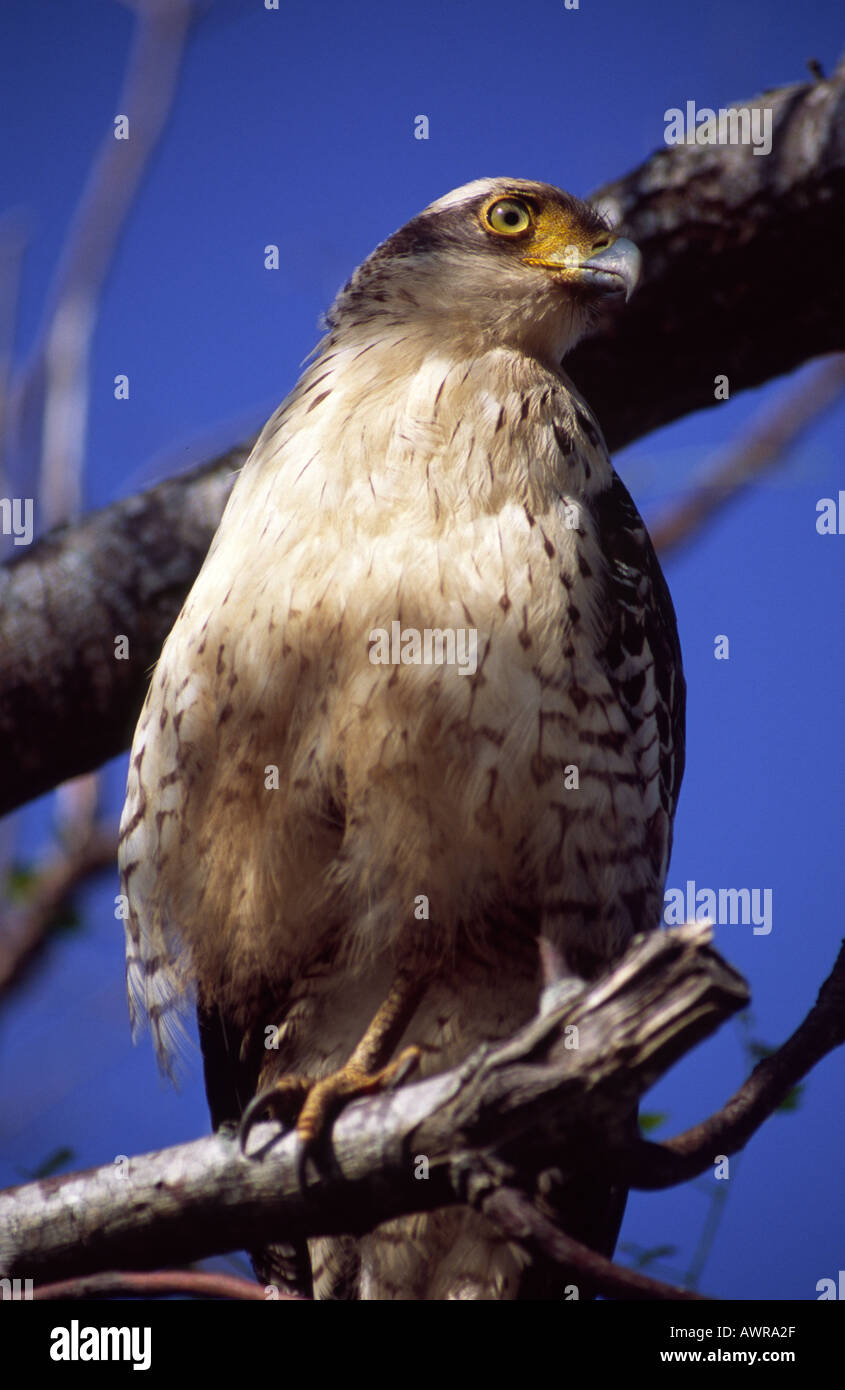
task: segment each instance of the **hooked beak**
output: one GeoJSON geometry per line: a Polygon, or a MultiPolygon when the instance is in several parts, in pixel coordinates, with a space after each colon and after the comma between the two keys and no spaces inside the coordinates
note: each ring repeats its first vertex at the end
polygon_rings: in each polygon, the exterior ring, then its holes
{"type": "Polygon", "coordinates": [[[620,237],[581,263],[578,269],[578,277],[588,286],[603,296],[615,296],[624,293],[625,299],[629,299],[639,279],[642,260],[640,252],[634,243],[627,239],[620,237]]]}

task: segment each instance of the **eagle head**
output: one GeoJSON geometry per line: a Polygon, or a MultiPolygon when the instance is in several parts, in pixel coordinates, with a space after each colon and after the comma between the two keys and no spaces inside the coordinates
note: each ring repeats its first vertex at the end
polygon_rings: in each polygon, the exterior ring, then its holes
{"type": "Polygon", "coordinates": [[[327,323],[333,332],[389,333],[392,328],[415,329],[437,340],[477,353],[502,344],[557,363],[594,324],[608,301],[625,301],[635,287],[640,271],[640,253],[631,241],[614,235],[597,211],[564,191],[544,183],[508,178],[477,179],[437,200],[388,238],[360,265],[331,308],[327,323]]]}

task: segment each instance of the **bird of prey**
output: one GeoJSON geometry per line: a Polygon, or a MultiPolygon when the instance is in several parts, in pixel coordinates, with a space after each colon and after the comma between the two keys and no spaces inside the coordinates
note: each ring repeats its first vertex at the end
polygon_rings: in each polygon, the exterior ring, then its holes
{"type": "MultiPolygon", "coordinates": [[[[238,1121],[248,1108],[292,1109],[303,1145],[325,1139],[339,1105],[416,1069],[419,1076],[453,1067],[481,1042],[509,1037],[538,1010],[544,947],[573,986],[596,979],[639,932],[658,927],[683,761],[685,690],[673,606],[646,529],[609,459],[600,426],[560,364],[612,300],[623,303],[637,281],[640,254],[590,207],[555,187],[521,178],[473,181],[433,203],[377,247],[338,294],[312,361],[262,432],[234,487],[206,560],[163,648],[133,742],[119,856],[127,905],[127,971],[133,1024],[148,1015],[159,1056],[168,1066],[182,1006],[196,1000],[212,1122],[238,1121]]],[[[473,1210],[457,1208],[389,1221],[365,1237],[311,1241],[314,1294],[326,1298],[520,1298],[531,1285],[526,1257],[473,1210]]],[[[570,1234],[610,1254],[620,1216],[618,1196],[603,1191],[571,1201],[570,1234]]],[[[302,1249],[279,1247],[256,1257],[260,1277],[308,1281],[302,1249]]]]}

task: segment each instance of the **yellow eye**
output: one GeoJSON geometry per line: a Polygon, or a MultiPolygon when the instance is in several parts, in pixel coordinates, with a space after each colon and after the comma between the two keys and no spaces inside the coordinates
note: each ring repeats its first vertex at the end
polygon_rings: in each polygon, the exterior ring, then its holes
{"type": "Polygon", "coordinates": [[[486,211],[486,220],[490,228],[501,235],[516,236],[527,230],[531,224],[531,214],[528,206],[522,201],[512,198],[504,198],[496,201],[486,211]]]}

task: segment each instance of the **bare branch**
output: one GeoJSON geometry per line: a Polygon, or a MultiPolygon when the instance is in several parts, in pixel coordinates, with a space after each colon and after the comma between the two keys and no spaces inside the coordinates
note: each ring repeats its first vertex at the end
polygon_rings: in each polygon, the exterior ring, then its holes
{"type": "MultiPolygon", "coordinates": [[[[845,348],[845,258],[833,256],[825,265],[825,295],[807,294],[805,276],[785,272],[805,262],[806,248],[826,239],[845,213],[845,66],[829,80],[770,92],[756,104],[773,109],[774,145],[769,157],[755,158],[752,145],[680,146],[660,150],[638,169],[597,193],[643,250],[647,277],[623,315],[614,318],[566,362],[568,370],[597,412],[612,449],[714,401],[714,376],[728,375],[732,394],[796,367],[810,357],[845,348]]],[[[0,805],[2,814],[64,779],[91,770],[127,745],[150,671],[209,544],[231,484],[231,471],[249,452],[244,446],[198,472],[97,514],[72,530],[51,534],[2,573],[0,600],[6,613],[0,684],[0,735],[14,752],[7,765],[0,805]],[[112,642],[119,631],[129,637],[130,661],[115,662],[112,642]]]]}
{"type": "Polygon", "coordinates": [[[21,980],[35,961],[48,936],[52,922],[81,884],[90,876],[115,864],[117,849],[117,829],[94,824],[80,841],[59,848],[40,872],[24,903],[7,911],[0,922],[0,999],[21,980]]]}
{"type": "Polygon", "coordinates": [[[579,1293],[588,1283],[592,1290],[614,1298],[657,1300],[705,1301],[703,1295],[662,1282],[616,1264],[569,1237],[538,1210],[536,1206],[521,1192],[509,1187],[497,1187],[479,1203],[480,1209],[508,1237],[519,1242],[533,1258],[544,1257],[570,1268],[579,1275],[579,1293]]]}
{"type": "Polygon", "coordinates": [[[631,1110],[645,1090],[684,1053],[748,1001],[744,981],[712,950],[709,927],[696,924],[639,938],[612,973],[577,997],[534,1019],[506,1044],[482,1046],[460,1067],[390,1094],[351,1105],[339,1118],[318,1172],[309,1165],[307,1192],[301,1191],[296,1135],[280,1139],[277,1126],[263,1123],[251,1132],[251,1155],[243,1156],[237,1137],[221,1132],[209,1138],[83,1173],[44,1180],[0,1194],[0,1270],[9,1275],[52,1280],[122,1266],[142,1269],[190,1261],[223,1251],[322,1234],[361,1233],[397,1215],[458,1203],[484,1204],[498,1186],[532,1190],[538,1173],[552,1162],[571,1175],[603,1163],[617,1166],[628,1142],[631,1110]],[[420,1156],[427,1158],[428,1180],[414,1177],[420,1156]]]}
{"type": "Polygon", "coordinates": [[[663,555],[687,542],[747,488],[754,478],[773,468],[806,430],[813,425],[822,413],[840,400],[845,389],[845,355],[838,355],[817,368],[809,379],[788,393],[727,451],[722,460],[695,485],[674,509],[652,523],[649,529],[656,549],[663,555]]]}
{"type": "Polygon", "coordinates": [[[185,478],[169,480],[145,493],[96,512],[72,529],[60,528],[0,569],[0,739],[6,751],[0,799],[0,815],[75,775],[91,770],[127,747],[145,694],[149,672],[206,552],[245,450],[237,449],[185,478]],[[128,638],[128,660],[116,659],[115,639],[122,634],[128,638]]]}
{"type": "Polygon", "coordinates": [[[761,1125],[778,1108],[795,1085],[826,1055],[845,1042],[845,942],[807,1017],[783,1045],[756,1065],[749,1078],[718,1112],[704,1122],[661,1144],[643,1143],[632,1151],[624,1169],[624,1180],[638,1188],[652,1190],[677,1185],[711,1168],[718,1155],[730,1155],[741,1150],[761,1125]]]}
{"type": "Polygon", "coordinates": [[[13,386],[11,397],[17,429],[24,420],[43,416],[40,499],[50,526],[77,514],[81,493],[81,477],[87,427],[89,358],[99,296],[128,216],[146,170],[165,127],[174,96],[192,10],[191,0],[148,0],[133,7],[138,17],[125,78],[114,113],[128,119],[126,138],[117,139],[111,126],[101,141],[76,213],[50,296],[45,321],[30,360],[13,386]]]}
{"type": "Polygon", "coordinates": [[[605,336],[582,343],[567,363],[567,369],[599,417],[612,450],[697,409],[716,406],[714,378],[727,375],[732,395],[790,371],[810,358],[845,349],[845,265],[824,263],[824,294],[808,292],[807,277],[794,269],[806,265],[810,247],[828,245],[845,209],[845,60],[829,80],[773,90],[747,104],[772,111],[772,151],[759,158],[751,145],[676,146],[656,152],[643,166],[593,195],[609,208],[643,253],[644,279],[630,303],[605,336]]]}
{"type": "Polygon", "coordinates": [[[648,1191],[674,1185],[710,1168],[717,1154],[736,1153],[820,1059],[845,1041],[845,944],[805,1021],[779,1050],[759,1064],[735,1096],[710,1119],[662,1145],[629,1138],[630,1111],[645,1091],[688,1050],[748,1001],[744,981],[712,950],[710,926],[698,923],[637,939],[609,976],[536,1019],[505,1044],[482,1046],[461,1067],[387,1095],[353,1104],[338,1118],[331,1145],[301,1189],[296,1135],[281,1137],[275,1124],[256,1125],[248,1158],[231,1132],[84,1173],[49,1179],[0,1193],[0,1272],[15,1277],[78,1277],[119,1264],[141,1269],[194,1260],[238,1248],[321,1235],[364,1233],[392,1217],[464,1202],[480,1210],[534,1257],[573,1270],[581,1287],[624,1298],[686,1299],[696,1296],[611,1263],[567,1236],[543,1212],[541,1177],[553,1162],[555,1175],[573,1179],[586,1172],[648,1191]],[[415,1171],[422,1157],[427,1160],[427,1181],[416,1180],[415,1171]]]}
{"type": "MultiPolygon", "coordinates": [[[[265,1301],[265,1291],[254,1282],[234,1276],[190,1270],[138,1273],[123,1271],[92,1275],[40,1286],[33,1294],[37,1301],[60,1301],[110,1298],[140,1297],[145,1299],[183,1294],[196,1298],[215,1298],[231,1300],[265,1301]]],[[[301,1301],[298,1297],[279,1291],[278,1299],[301,1301]]]]}
{"type": "Polygon", "coordinates": [[[17,328],[17,314],[22,268],[28,233],[27,221],[20,212],[14,210],[0,214],[0,493],[8,495],[5,458],[5,444],[7,424],[7,406],[13,349],[17,328]]]}

